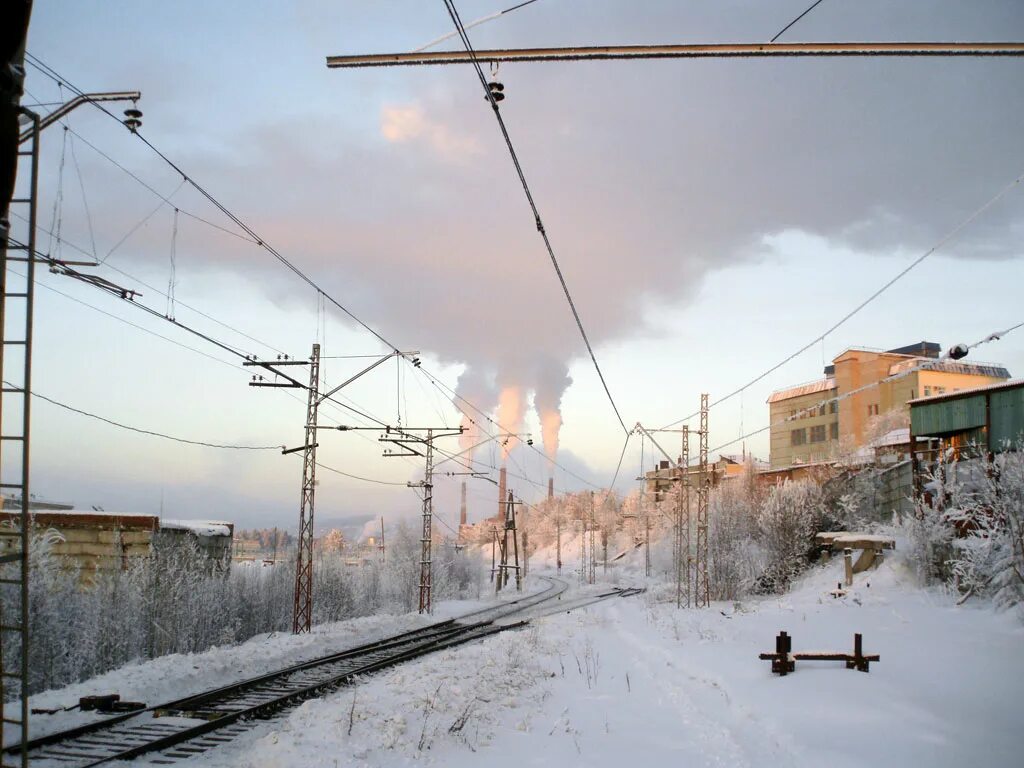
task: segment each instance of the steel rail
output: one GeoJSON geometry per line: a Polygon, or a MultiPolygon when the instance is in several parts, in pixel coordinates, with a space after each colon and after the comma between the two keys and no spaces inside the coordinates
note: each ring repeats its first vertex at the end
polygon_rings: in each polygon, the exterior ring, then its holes
{"type": "Polygon", "coordinates": [[[71,768],[87,768],[115,760],[131,759],[145,753],[165,751],[167,759],[178,759],[203,752],[238,735],[229,729],[246,729],[249,721],[265,719],[282,710],[347,684],[361,676],[440,650],[525,625],[524,620],[503,625],[494,623],[558,597],[570,586],[565,581],[544,577],[550,585],[543,591],[505,604],[484,608],[450,619],[194,695],[33,739],[28,744],[33,760],[53,762],[71,768]],[[491,614],[488,618],[464,622],[491,614]]]}

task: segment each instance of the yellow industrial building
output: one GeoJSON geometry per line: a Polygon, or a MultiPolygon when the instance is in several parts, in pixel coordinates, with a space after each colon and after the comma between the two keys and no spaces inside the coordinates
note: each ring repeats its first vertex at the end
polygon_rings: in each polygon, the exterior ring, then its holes
{"type": "Polygon", "coordinates": [[[940,345],[923,341],[915,345],[884,351],[857,347],[845,350],[825,368],[823,378],[774,392],[768,399],[770,414],[770,465],[772,469],[836,460],[898,436],[909,427],[909,400],[1006,381],[1010,373],[999,364],[965,363],[940,358],[940,345]]]}

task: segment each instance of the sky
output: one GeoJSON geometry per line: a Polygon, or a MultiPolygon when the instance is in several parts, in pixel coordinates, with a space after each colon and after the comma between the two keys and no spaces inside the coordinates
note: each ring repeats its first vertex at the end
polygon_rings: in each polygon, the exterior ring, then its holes
{"type": "MultiPolygon", "coordinates": [[[[516,446],[507,460],[517,495],[541,499],[548,484],[539,411],[561,416],[555,483],[563,491],[610,483],[625,437],[588,358],[479,82],[469,67],[327,70],[326,55],[412,51],[452,29],[442,2],[36,2],[27,49],[83,91],[140,90],[145,137],[360,319],[404,350],[416,350],[440,387],[407,363],[390,361],[343,391],[353,403],[390,424],[457,427],[462,419],[443,387],[452,387],[511,430],[531,435],[538,451],[516,446]]],[[[613,397],[627,425],[662,426],[696,412],[701,392],[726,396],[803,347],[960,225],[1024,171],[1024,63],[1019,59],[857,59],[506,63],[494,75],[506,86],[502,114],[613,397]]],[[[322,343],[325,379],[338,384],[371,360],[337,358],[388,351],[255,244],[139,140],[98,110],[82,108],[43,136],[41,220],[62,242],[42,241],[54,256],[101,259],[93,273],[143,292],[138,301],[252,355],[308,357],[312,342],[322,343]],[[173,254],[174,307],[166,300],[173,254]]],[[[247,387],[250,374],[220,348],[86,285],[43,272],[36,313],[35,391],[126,425],[203,442],[256,446],[301,445],[304,404],[301,393],[247,387]]],[[[85,506],[234,521],[241,526],[295,526],[301,471],[297,455],[200,447],[130,432],[38,400],[34,405],[33,482],[36,494],[85,506]]],[[[916,268],[826,339],[710,412],[710,444],[767,458],[767,432],[734,441],[767,425],[769,392],[821,376],[822,366],[850,345],[887,349],[920,341],[973,342],[1021,321],[1024,190],[1017,184],[916,268]]],[[[806,7],[806,2],[538,2],[470,30],[475,47],[767,41],[806,7]]],[[[1019,2],[823,2],[780,40],[1024,40],[1024,9],[1019,2]]],[[[317,528],[384,516],[390,521],[417,519],[422,461],[383,458],[376,432],[325,433],[318,456],[325,465],[390,485],[319,472],[317,528]]],[[[1024,329],[971,354],[1024,372],[1024,329]]],[[[625,450],[617,487],[626,491],[657,457],[635,438],[625,450]]],[[[441,476],[434,491],[442,524],[455,522],[459,476],[441,476]]],[[[491,514],[497,497],[493,483],[471,479],[470,518],[491,514]]],[[[25,102],[56,102],[68,93],[30,69],[25,102]]],[[[505,7],[483,0],[457,4],[466,22],[505,7]]],[[[503,451],[492,443],[474,454],[484,465],[500,465],[503,451]]],[[[327,423],[359,424],[359,419],[333,406],[323,412],[327,423]]],[[[677,435],[664,436],[669,452],[678,453],[677,435]]]]}

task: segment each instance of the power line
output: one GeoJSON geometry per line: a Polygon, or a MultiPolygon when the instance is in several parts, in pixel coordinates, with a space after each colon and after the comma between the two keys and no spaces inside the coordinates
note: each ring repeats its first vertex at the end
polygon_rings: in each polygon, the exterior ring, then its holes
{"type": "Polygon", "coordinates": [[[406,487],[409,485],[405,482],[401,482],[385,481],[377,479],[365,477],[345,472],[324,464],[318,461],[316,465],[320,468],[351,479],[376,484],[390,486],[399,486],[406,487]]]}
{"type": "MultiPolygon", "coordinates": [[[[220,444],[177,437],[154,431],[131,426],[69,405],[50,398],[32,390],[32,396],[64,409],[105,423],[125,430],[186,444],[219,449],[242,450],[254,451],[279,450],[284,449],[284,445],[259,446],[227,444],[220,444]]],[[[14,386],[5,380],[4,384],[8,386],[14,386]]]]}
{"type": "Polygon", "coordinates": [[[593,364],[609,401],[624,432],[629,432],[611,393],[592,347],[552,246],[513,144],[495,99],[467,34],[452,0],[443,0],[448,12],[471,59],[487,99],[491,106],[534,218],[537,229],[541,236],[556,274],[593,364]]]}
{"type": "MultiPolygon", "coordinates": [[[[182,348],[203,356],[207,358],[236,370],[241,370],[228,361],[218,358],[203,351],[182,343],[137,324],[117,315],[113,314],[44,283],[36,283],[41,287],[65,298],[132,327],[182,348]]],[[[12,269],[11,273],[21,275],[12,269]]]]}
{"type": "MultiPolygon", "coordinates": [[[[321,295],[385,345],[393,350],[397,351],[399,347],[392,343],[363,321],[357,317],[310,278],[272,246],[265,241],[260,236],[201,186],[140,133],[136,130],[134,133],[144,144],[193,187],[249,236],[244,238],[264,249],[301,279],[317,291],[321,295]]],[[[79,95],[86,95],[82,91],[62,77],[58,73],[32,54],[27,52],[26,55],[33,66],[44,74],[67,87],[79,95]]],[[[170,204],[170,201],[130,171],[122,166],[103,152],[83,139],[82,140],[113,163],[156,195],[170,204]]],[[[102,104],[102,103],[90,102],[97,108],[121,125],[121,120],[102,104]]],[[[161,315],[139,303],[133,302],[147,311],[183,327],[188,328],[182,324],[161,315]]],[[[203,222],[236,236],[241,236],[203,219],[198,219],[203,222]]],[[[382,426],[387,426],[384,422],[378,419],[366,416],[370,421],[375,422],[382,426]]],[[[582,481],[596,488],[593,484],[569,471],[564,470],[582,481]]],[[[364,415],[359,411],[339,402],[341,406],[358,414],[364,415]]],[[[487,417],[488,421],[507,432],[500,424],[487,417]]],[[[464,402],[469,403],[469,401],[458,395],[454,395],[464,402]]],[[[219,346],[225,346],[220,343],[204,336],[219,346]]],[[[473,404],[473,409],[480,413],[484,413],[473,404]]],[[[241,354],[234,350],[229,350],[236,354],[241,354]]],[[[605,391],[610,395],[605,384],[605,391]]],[[[620,423],[623,423],[620,415],[619,417],[620,423]]],[[[598,368],[599,377],[602,374],[598,368]]],[[[603,375],[601,381],[604,385],[603,375]]],[[[614,401],[611,402],[614,408],[614,401]]]]}
{"type": "MultiPolygon", "coordinates": [[[[164,195],[143,180],[136,174],[114,159],[108,154],[73,129],[67,128],[70,133],[100,156],[108,161],[161,200],[167,205],[174,206],[170,198],[174,195],[164,195]]],[[[254,244],[256,240],[221,226],[187,210],[179,209],[182,214],[223,233],[254,244]]],[[[118,118],[94,101],[93,104],[112,117],[120,122],[118,118]]],[[[183,177],[182,183],[189,181],[183,177]]],[[[180,183],[175,192],[181,187],[180,183]]]]}
{"type": "MultiPolygon", "coordinates": [[[[500,11],[492,13],[474,20],[465,25],[464,29],[469,29],[495,19],[538,1],[536,0],[525,0],[525,1],[500,11]]],[[[458,32],[454,31],[445,34],[416,49],[415,52],[421,52],[455,36],[458,32]]]]}
{"type": "MultiPolygon", "coordinates": [[[[258,344],[275,353],[284,354],[282,350],[243,331],[175,297],[175,307],[182,307],[223,327],[254,343],[258,344]]],[[[168,299],[168,294],[161,289],[110,263],[104,263],[103,266],[116,272],[130,279],[163,297],[168,299]]],[[[37,231],[56,237],[58,243],[65,245],[85,256],[93,256],[88,251],[37,223],[37,231]]],[[[13,211],[10,213],[27,224],[29,219],[13,211]]],[[[367,356],[370,357],[379,357],[379,355],[367,356]]]]}
{"type": "MultiPolygon", "coordinates": [[[[762,380],[818,343],[821,342],[924,261],[947,243],[1024,180],[1024,172],[1001,189],[986,202],[958,224],[937,242],[836,322],[824,332],[782,360],[734,391],[710,403],[709,408],[725,402],[762,380]]],[[[699,410],[662,427],[666,429],[682,423],[699,414],[699,410]]]]}
{"type": "Polygon", "coordinates": [[[787,31],[822,2],[822,0],[816,0],[813,4],[806,9],[778,32],[769,42],[773,43],[787,31]]]}

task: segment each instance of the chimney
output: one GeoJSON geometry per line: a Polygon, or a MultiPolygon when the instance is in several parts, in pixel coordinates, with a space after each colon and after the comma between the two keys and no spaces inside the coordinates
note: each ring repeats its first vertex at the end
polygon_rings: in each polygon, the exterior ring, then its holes
{"type": "Polygon", "coordinates": [[[504,525],[506,518],[506,486],[507,484],[506,467],[502,466],[499,473],[498,502],[498,520],[504,525]]]}
{"type": "Polygon", "coordinates": [[[467,484],[465,480],[461,484],[461,493],[460,516],[460,526],[465,526],[467,523],[467,484]]]}
{"type": "Polygon", "coordinates": [[[553,477],[549,477],[548,488],[548,499],[553,498],[553,477]]]}

